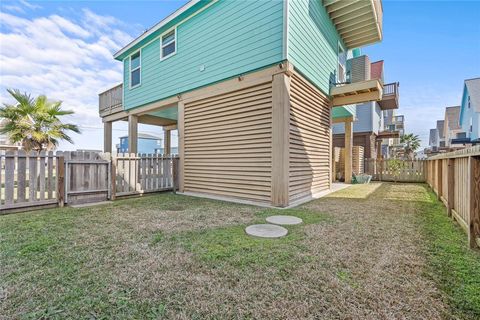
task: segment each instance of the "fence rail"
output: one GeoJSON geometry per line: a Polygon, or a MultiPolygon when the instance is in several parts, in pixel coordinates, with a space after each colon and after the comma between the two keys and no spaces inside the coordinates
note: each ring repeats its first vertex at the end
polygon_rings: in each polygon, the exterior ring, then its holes
{"type": "Polygon", "coordinates": [[[468,235],[470,247],[480,246],[480,146],[473,147],[432,157],[427,160],[427,182],[447,208],[448,215],[455,219],[468,235]]]}
{"type": "Polygon", "coordinates": [[[178,184],[177,177],[178,157],[154,154],[115,154],[92,152],[43,152],[39,153],[35,152],[26,153],[21,151],[8,151],[0,153],[0,214],[21,211],[44,208],[46,206],[62,206],[66,204],[74,204],[103,201],[121,196],[132,195],[170,190],[174,190],[178,184]]]}

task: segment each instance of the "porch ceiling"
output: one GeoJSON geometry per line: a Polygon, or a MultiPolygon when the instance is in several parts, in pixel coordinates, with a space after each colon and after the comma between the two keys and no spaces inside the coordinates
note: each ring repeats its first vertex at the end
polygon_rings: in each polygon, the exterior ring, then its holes
{"type": "Polygon", "coordinates": [[[173,120],[177,120],[178,118],[178,110],[177,106],[174,106],[167,108],[157,111],[150,112],[149,115],[173,120]]]}
{"type": "Polygon", "coordinates": [[[355,48],[381,41],[383,33],[382,27],[383,21],[383,12],[381,0],[322,0],[327,11],[337,30],[348,48],[355,48]]]}

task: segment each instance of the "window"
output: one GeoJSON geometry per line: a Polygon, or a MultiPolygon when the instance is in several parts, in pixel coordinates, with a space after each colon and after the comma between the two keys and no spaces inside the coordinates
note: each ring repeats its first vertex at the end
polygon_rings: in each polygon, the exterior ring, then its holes
{"type": "Polygon", "coordinates": [[[176,52],[176,29],[174,29],[170,31],[161,36],[161,60],[165,59],[175,54],[176,52]]]}
{"type": "Polygon", "coordinates": [[[133,88],[140,85],[141,83],[141,52],[139,51],[130,56],[130,88],[133,88]]]}
{"type": "Polygon", "coordinates": [[[470,95],[469,97],[468,95],[468,107],[470,110],[471,104],[470,95]]]}

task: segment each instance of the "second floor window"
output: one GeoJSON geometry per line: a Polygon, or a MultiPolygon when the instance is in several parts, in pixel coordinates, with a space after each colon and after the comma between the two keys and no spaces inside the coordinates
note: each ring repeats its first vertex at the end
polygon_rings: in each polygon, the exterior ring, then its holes
{"type": "Polygon", "coordinates": [[[176,29],[174,29],[161,36],[161,59],[165,59],[175,54],[176,52],[176,29]]]}
{"type": "Polygon", "coordinates": [[[130,87],[132,88],[141,84],[141,54],[139,50],[138,52],[137,52],[130,56],[130,87]]]}
{"type": "Polygon", "coordinates": [[[471,103],[470,96],[468,96],[468,108],[472,107],[471,106],[471,103]]]}

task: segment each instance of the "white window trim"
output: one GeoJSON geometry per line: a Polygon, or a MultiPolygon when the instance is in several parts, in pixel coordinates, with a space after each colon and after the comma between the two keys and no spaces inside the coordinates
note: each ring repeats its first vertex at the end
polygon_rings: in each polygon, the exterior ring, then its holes
{"type": "Polygon", "coordinates": [[[177,45],[178,41],[177,36],[177,28],[176,26],[166,31],[160,35],[160,61],[162,61],[169,58],[173,56],[177,53],[177,45]],[[175,48],[174,52],[173,52],[166,56],[163,56],[163,48],[171,43],[171,42],[165,45],[163,43],[163,36],[171,32],[173,29],[174,33],[174,38],[175,48]]]}
{"type": "Polygon", "coordinates": [[[142,70],[141,72],[142,62],[141,60],[142,56],[141,48],[140,50],[136,51],[129,56],[129,88],[132,89],[139,87],[142,83],[142,70]],[[139,69],[140,71],[140,82],[137,84],[133,86],[132,85],[132,72],[138,69],[139,69]],[[139,52],[139,66],[136,68],[132,70],[132,66],[131,64],[132,60],[131,57],[139,52]]]}

